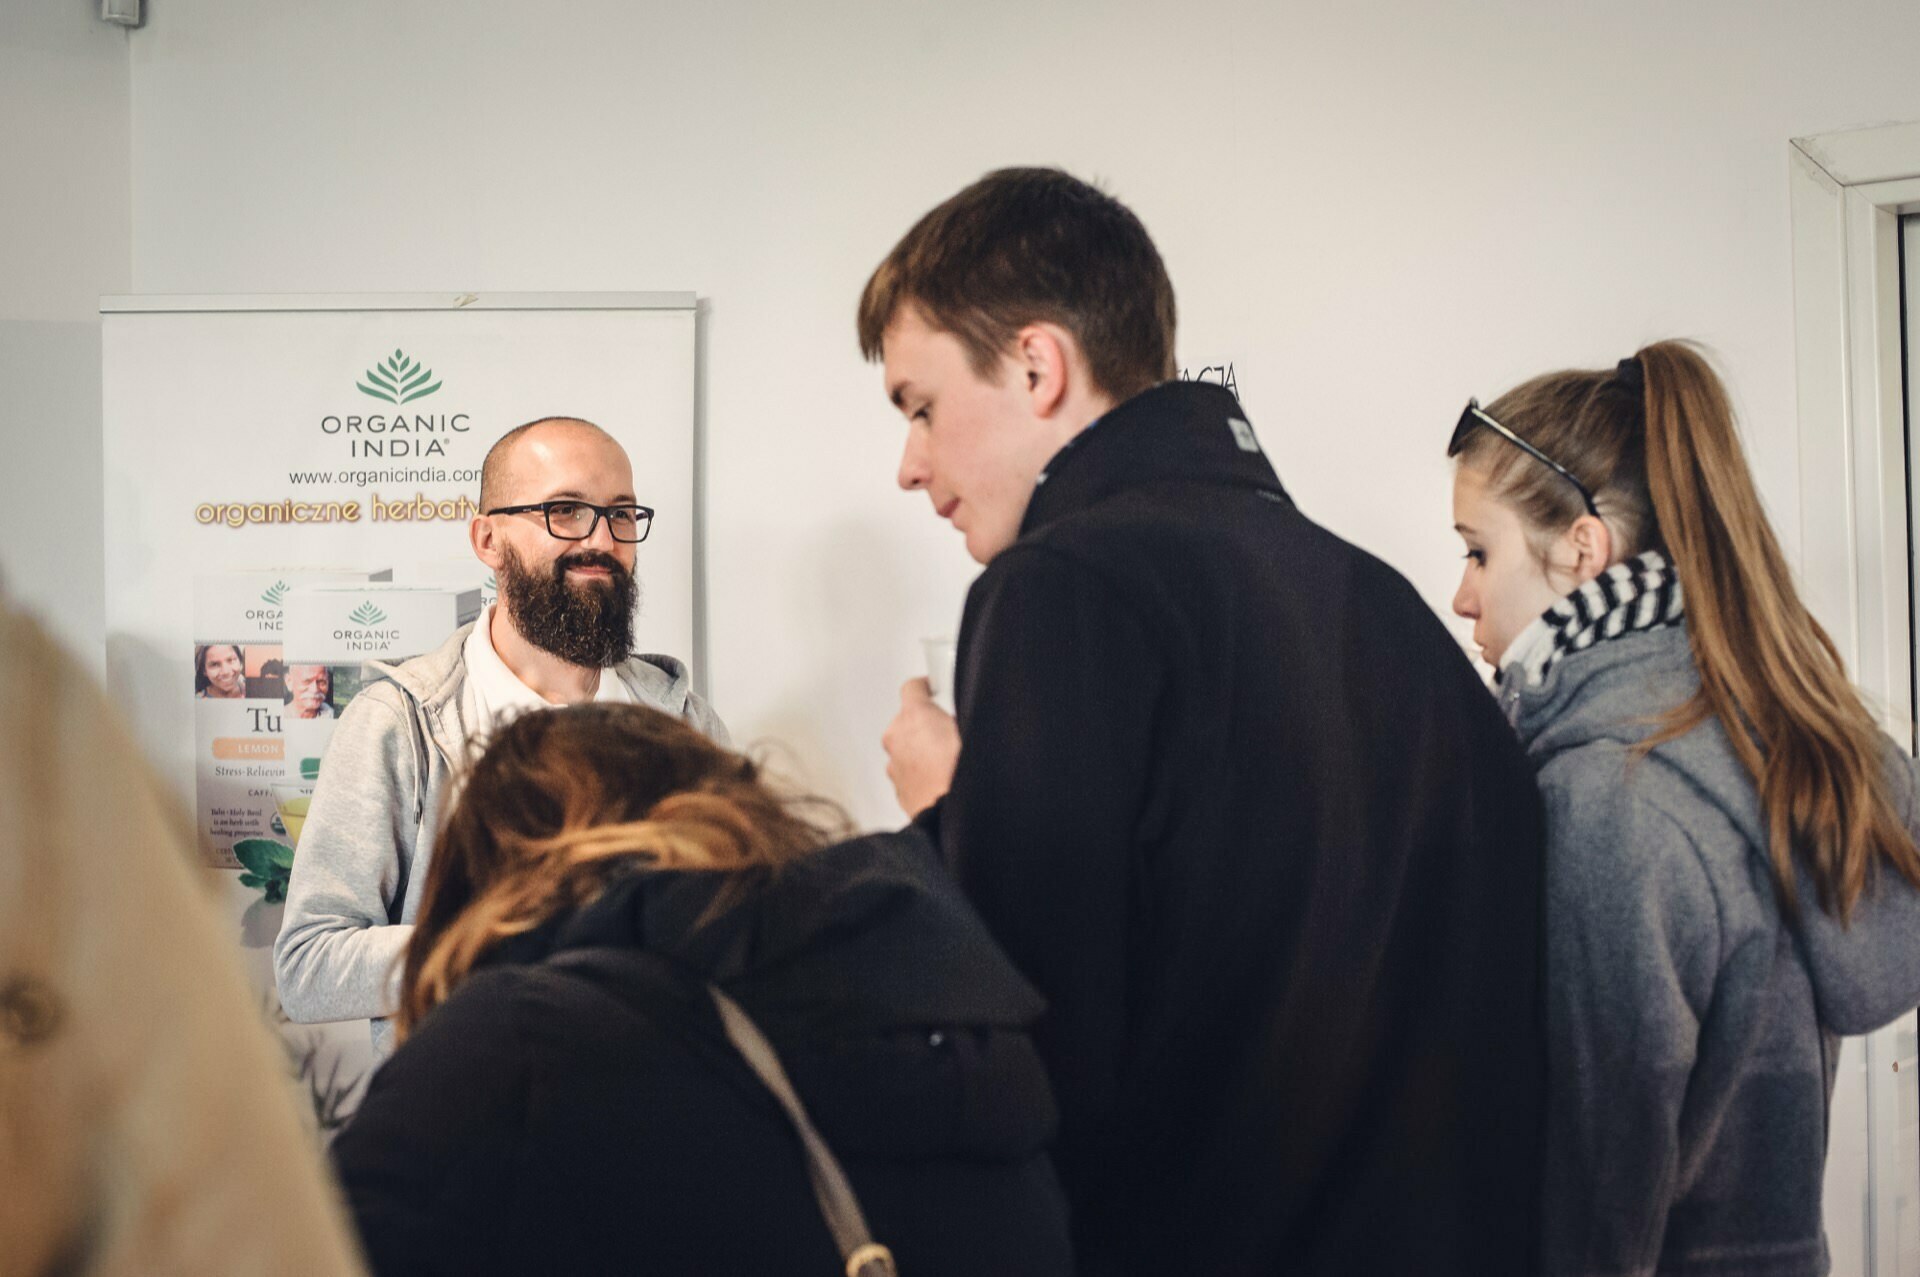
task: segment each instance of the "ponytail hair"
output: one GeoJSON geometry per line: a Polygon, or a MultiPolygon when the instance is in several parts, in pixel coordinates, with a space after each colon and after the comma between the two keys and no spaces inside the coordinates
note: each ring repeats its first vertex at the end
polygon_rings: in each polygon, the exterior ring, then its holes
{"type": "MultiPolygon", "coordinates": [[[[1658,548],[1669,558],[1684,591],[1689,637],[1700,684],[1698,694],[1668,715],[1642,749],[1651,750],[1716,717],[1758,791],[1777,894],[1789,916],[1799,907],[1798,873],[1811,879],[1820,907],[1845,923],[1881,863],[1920,886],[1920,853],[1895,806],[1882,733],[1846,675],[1838,649],[1801,600],[1751,478],[1724,385],[1694,344],[1665,340],[1643,348],[1617,371],[1548,373],[1513,390],[1490,407],[1488,413],[1571,470],[1590,490],[1616,538],[1617,559],[1658,548]]],[[[1570,484],[1510,446],[1479,430],[1469,437],[1460,460],[1484,468],[1493,491],[1518,509],[1539,550],[1585,512],[1570,484]]]]}
{"type": "Polygon", "coordinates": [[[636,866],[727,875],[708,921],[782,866],[849,832],[844,814],[821,800],[783,795],[764,781],[755,762],[720,747],[670,714],[635,705],[596,703],[521,715],[499,731],[465,773],[450,798],[431,857],[420,913],[405,953],[397,1031],[401,1038],[463,982],[490,948],[593,900],[617,873],[636,866]]]}

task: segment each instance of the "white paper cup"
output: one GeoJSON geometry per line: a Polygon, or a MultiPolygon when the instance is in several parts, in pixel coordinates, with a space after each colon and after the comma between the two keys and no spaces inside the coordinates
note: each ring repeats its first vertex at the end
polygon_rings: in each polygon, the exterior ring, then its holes
{"type": "Polygon", "coordinates": [[[954,682],[957,654],[957,640],[950,638],[927,638],[922,640],[926,663],[926,674],[934,702],[949,714],[957,713],[954,698],[954,682]]]}

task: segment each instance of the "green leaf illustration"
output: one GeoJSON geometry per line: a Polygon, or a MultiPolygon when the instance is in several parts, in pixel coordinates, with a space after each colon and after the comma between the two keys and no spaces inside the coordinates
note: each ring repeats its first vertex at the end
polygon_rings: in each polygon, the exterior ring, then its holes
{"type": "Polygon", "coordinates": [[[277,840],[256,838],[241,840],[234,845],[234,853],[247,870],[238,877],[242,886],[261,890],[267,903],[276,904],[285,901],[295,849],[277,840]]]}
{"type": "Polygon", "coordinates": [[[273,839],[251,838],[235,842],[233,849],[234,855],[250,872],[263,878],[271,878],[277,869],[290,868],[292,849],[273,839]],[[281,853],[285,853],[286,859],[284,866],[280,862],[281,853]]]}
{"type": "Polygon", "coordinates": [[[283,581],[276,581],[277,582],[262,594],[261,600],[271,606],[279,606],[283,601],[289,586],[283,581]]]}
{"type": "Polygon", "coordinates": [[[368,601],[364,603],[349,615],[349,619],[356,624],[366,626],[376,625],[388,618],[384,612],[368,601]]]}
{"type": "Polygon", "coordinates": [[[366,372],[364,381],[356,382],[357,388],[364,394],[397,405],[430,395],[440,389],[443,383],[433,379],[433,373],[425,364],[396,348],[393,354],[366,372]]]}
{"type": "Polygon", "coordinates": [[[367,370],[367,380],[354,383],[362,394],[393,403],[412,403],[438,391],[443,383],[434,381],[434,372],[401,348],[367,370]]]}

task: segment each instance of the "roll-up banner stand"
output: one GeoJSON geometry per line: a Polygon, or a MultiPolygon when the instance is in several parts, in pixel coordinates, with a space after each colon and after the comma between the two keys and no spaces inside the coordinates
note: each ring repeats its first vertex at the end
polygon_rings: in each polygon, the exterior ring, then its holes
{"type": "Polygon", "coordinates": [[[201,858],[218,873],[223,904],[267,1015],[277,1019],[323,1130],[335,1128],[355,1106],[372,1058],[366,1024],[286,1025],[274,995],[270,951],[311,793],[334,722],[378,668],[437,647],[494,600],[497,585],[467,539],[486,450],[510,428],[544,416],[579,416],[605,427],[631,455],[638,499],[657,511],[650,536],[638,549],[637,646],[685,658],[703,685],[696,644],[695,299],[692,293],[110,298],[102,299],[108,686],[148,756],[195,821],[201,858]]]}

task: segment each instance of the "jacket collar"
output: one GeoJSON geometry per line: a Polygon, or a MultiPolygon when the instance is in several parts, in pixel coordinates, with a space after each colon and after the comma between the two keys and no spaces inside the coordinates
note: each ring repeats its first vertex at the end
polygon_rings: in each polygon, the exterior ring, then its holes
{"type": "Polygon", "coordinates": [[[1685,615],[1684,590],[1663,552],[1655,548],[1611,567],[1556,602],[1514,640],[1495,678],[1502,683],[1516,680],[1527,686],[1539,686],[1561,657],[1628,634],[1679,624],[1685,615]]]}
{"type": "Polygon", "coordinates": [[[1288,500],[1286,492],[1260,447],[1235,396],[1209,383],[1169,381],[1145,391],[1115,407],[1063,447],[1042,472],[1020,528],[1023,537],[1060,518],[1092,506],[1121,491],[1151,483],[1181,480],[1255,489],[1288,500]]]}
{"type": "Polygon", "coordinates": [[[1632,747],[1662,728],[1664,717],[1693,698],[1699,685],[1685,618],[1674,623],[1628,633],[1555,660],[1537,684],[1510,672],[1498,688],[1498,699],[1527,752],[1540,767],[1559,753],[1601,740],[1632,747]]]}
{"type": "Polygon", "coordinates": [[[470,728],[463,720],[461,695],[465,674],[463,654],[465,642],[477,621],[459,627],[438,649],[397,664],[369,660],[367,669],[386,678],[418,705],[428,738],[449,767],[460,756],[470,728]]]}
{"type": "MultiPolygon", "coordinates": [[[[461,626],[435,651],[395,664],[369,660],[367,668],[389,680],[418,704],[436,746],[451,760],[459,757],[474,727],[461,719],[466,670],[463,647],[478,621],[461,626]]],[[[676,658],[660,654],[635,654],[603,674],[619,678],[638,702],[679,716],[685,713],[692,680],[686,666],[676,658]]],[[[481,621],[490,614],[483,609],[481,621]]]]}

